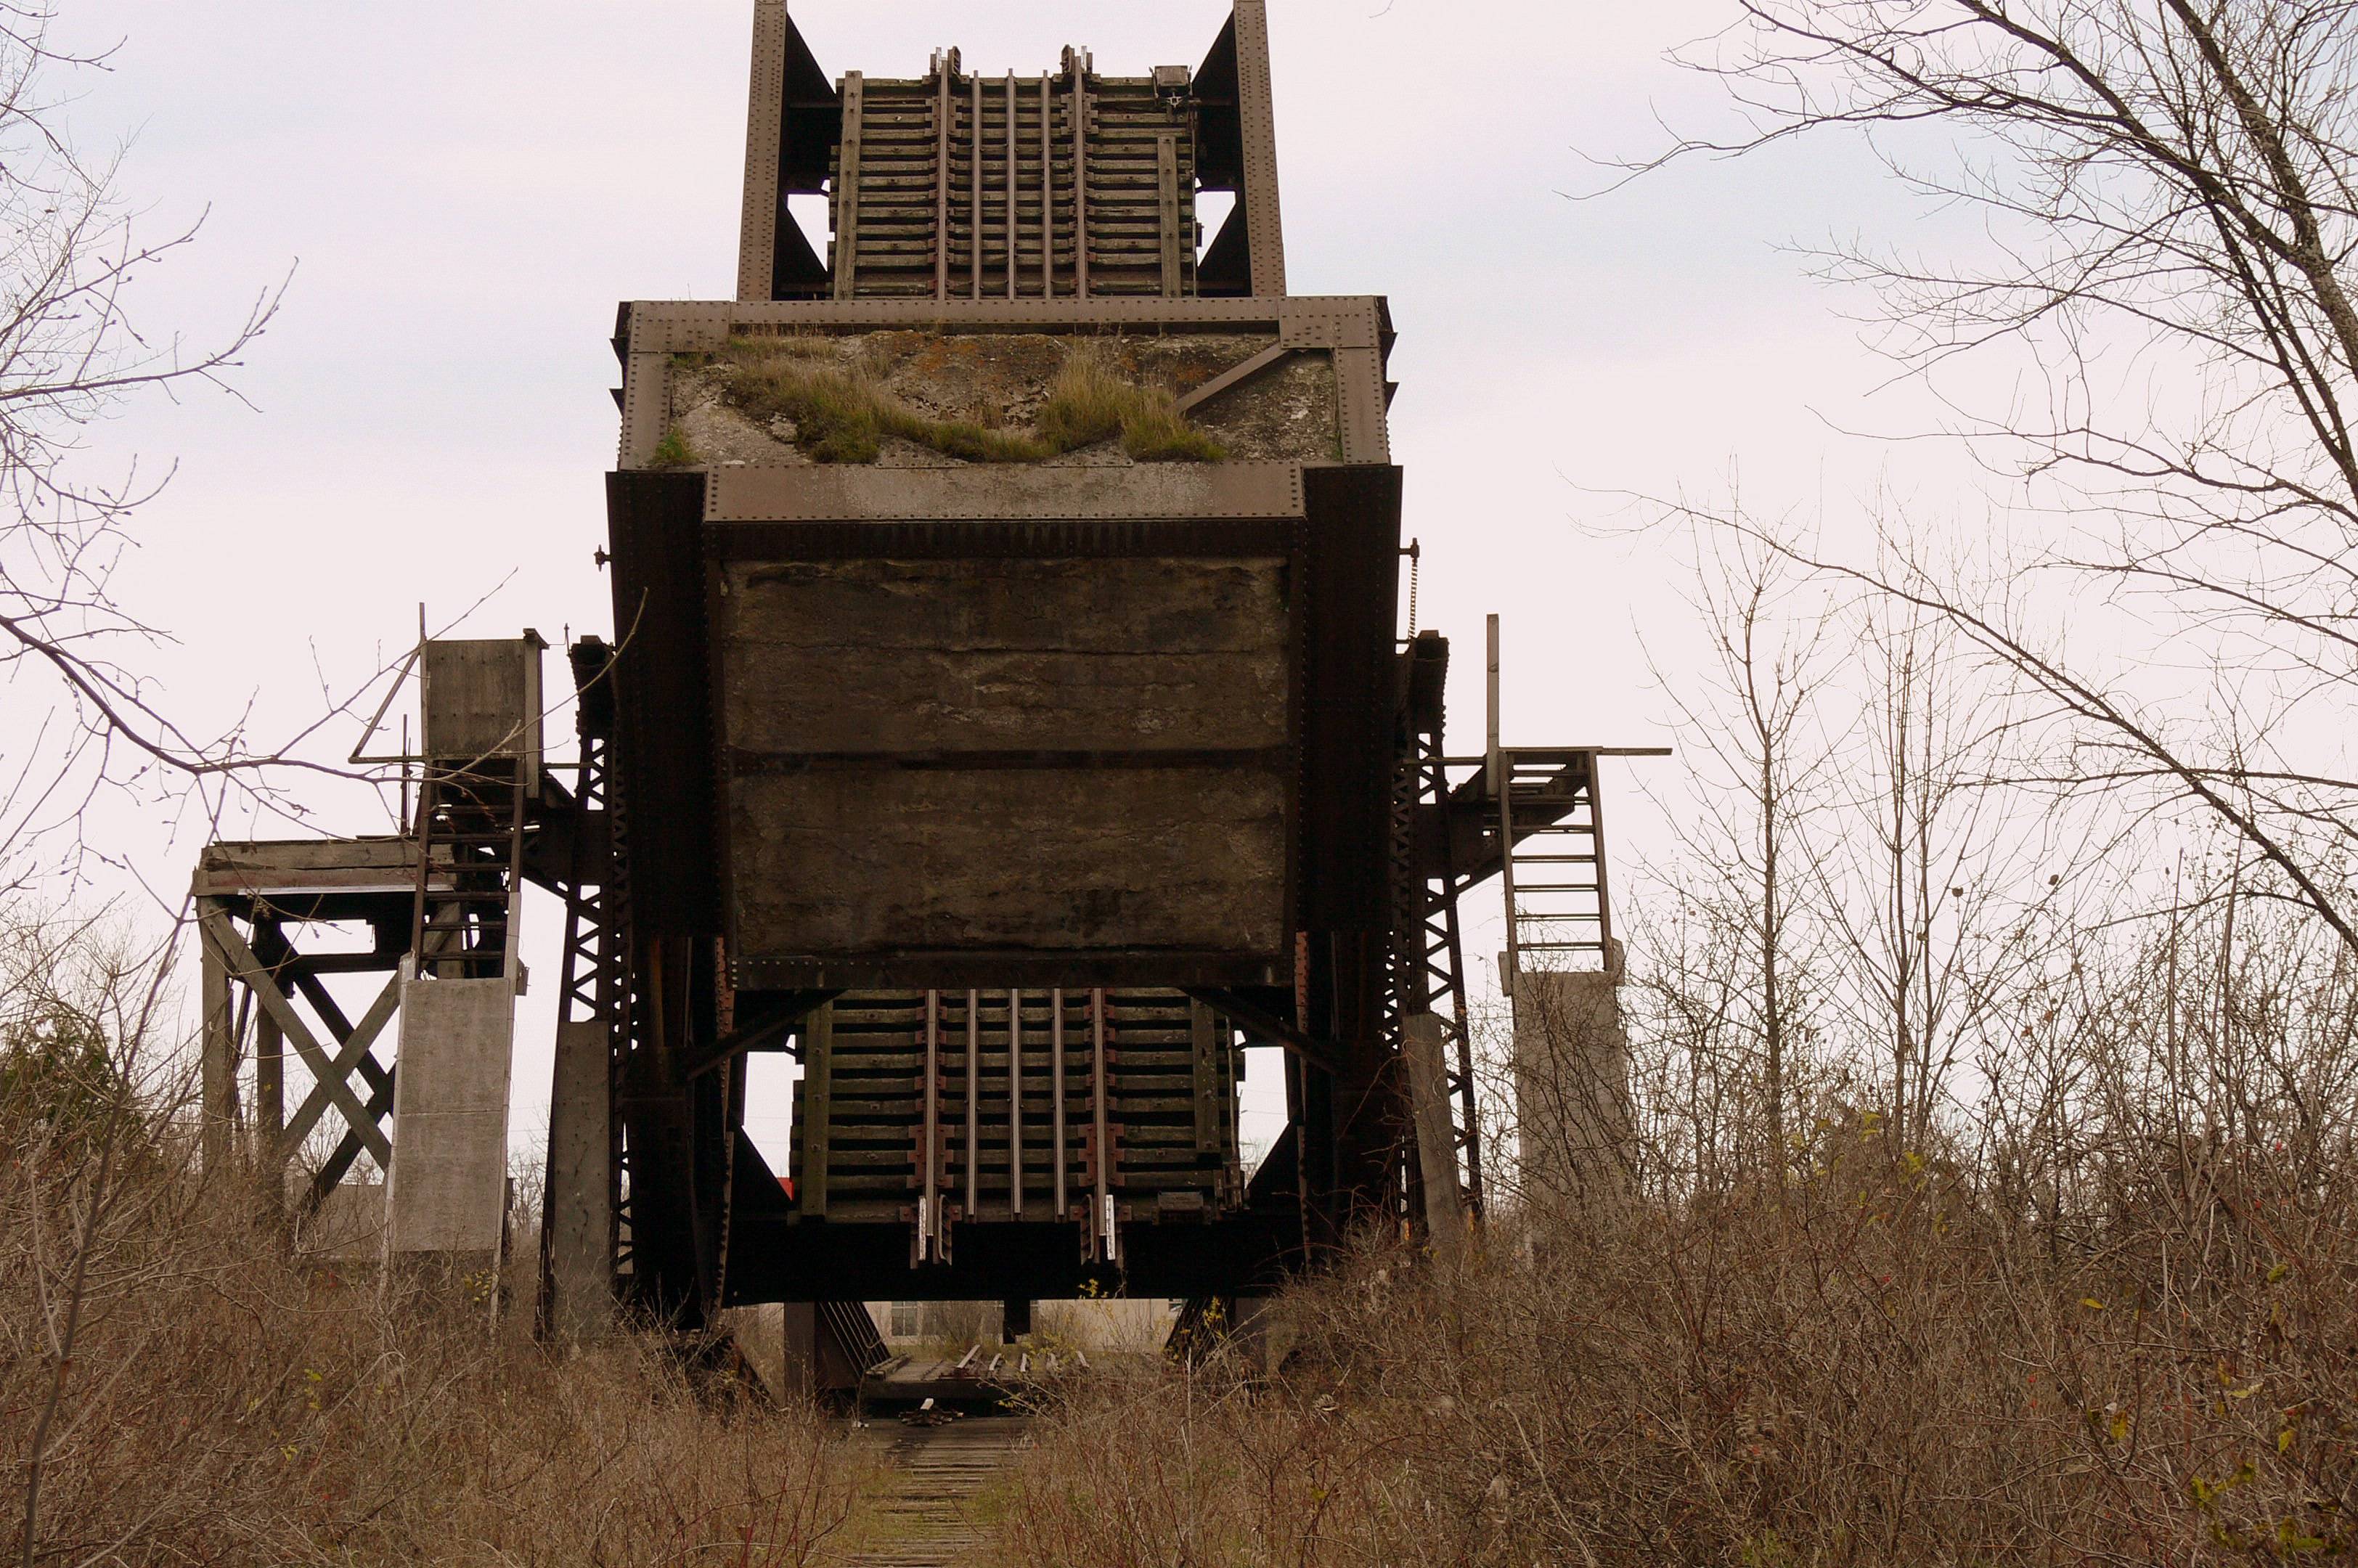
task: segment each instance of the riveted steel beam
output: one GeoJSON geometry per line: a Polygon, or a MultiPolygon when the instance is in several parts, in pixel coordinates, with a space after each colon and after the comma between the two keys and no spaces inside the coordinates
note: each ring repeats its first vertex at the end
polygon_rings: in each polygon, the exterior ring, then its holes
{"type": "Polygon", "coordinates": [[[780,210],[787,16],[786,0],[757,0],[753,30],[737,297],[742,301],[770,298],[780,210]]]}
{"type": "Polygon", "coordinates": [[[1238,0],[1235,10],[1238,109],[1243,136],[1244,188],[1242,195],[1247,224],[1253,295],[1258,297],[1279,297],[1288,293],[1276,147],[1272,83],[1266,0],[1238,0]]]}

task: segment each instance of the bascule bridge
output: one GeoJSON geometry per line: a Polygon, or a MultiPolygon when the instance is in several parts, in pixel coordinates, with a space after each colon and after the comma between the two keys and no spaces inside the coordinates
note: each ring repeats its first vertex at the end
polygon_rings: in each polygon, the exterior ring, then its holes
{"type": "Polygon", "coordinates": [[[1101,1289],[1203,1301],[1263,1292],[1369,1221],[1455,1235],[1486,1202],[1458,908],[1472,887],[1507,882],[1511,987],[1545,974],[1590,1015],[1609,1016],[1616,968],[1595,749],[1508,749],[1492,724],[1463,757],[1444,746],[1444,638],[1402,634],[1402,477],[1388,435],[1393,324],[1383,298],[1289,293],[1265,4],[1240,0],[1199,63],[1113,72],[1076,49],[1031,74],[972,72],[954,49],[899,78],[823,70],[781,0],[758,0],[736,298],[625,303],[615,322],[622,436],[607,490],[612,633],[566,649],[579,749],[560,762],[543,744],[540,640],[421,643],[418,740],[399,751],[411,827],[391,838],[213,846],[197,874],[207,954],[208,1111],[220,1155],[240,1138],[276,1165],[321,1124],[345,1130],[296,1203],[327,1209],[363,1152],[388,1173],[376,1243],[390,1254],[497,1252],[504,1235],[505,1108],[523,888],[556,891],[566,918],[543,1244],[545,1322],[579,1333],[625,1303],[692,1324],[730,1305],[782,1302],[819,1362],[859,1359],[862,1298],[1036,1300],[1101,1289]],[[1287,1127],[1253,1170],[1240,1160],[1237,1102],[1247,1045],[1284,1052],[1287,1127]],[[744,1130],[749,1063],[781,1051],[798,1062],[790,1158],[774,1166],[744,1130]],[[369,969],[389,978],[355,1021],[321,980],[369,969]],[[367,951],[313,955],[304,934],[323,922],[367,927],[367,951]],[[283,1064],[291,1050],[317,1087],[289,1116],[283,1064]],[[826,232],[806,231],[795,198],[823,199],[826,232]]]}

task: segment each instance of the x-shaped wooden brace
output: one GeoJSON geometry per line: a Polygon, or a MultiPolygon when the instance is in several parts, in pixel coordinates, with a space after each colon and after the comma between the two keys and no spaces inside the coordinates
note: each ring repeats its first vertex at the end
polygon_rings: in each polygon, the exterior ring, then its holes
{"type": "MultiPolygon", "coordinates": [[[[366,1106],[372,1133],[393,1102],[395,1071],[378,1066],[370,1054],[371,1047],[399,1007],[400,976],[391,977],[357,1026],[345,1026],[331,1001],[314,1000],[332,1029],[341,1028],[342,1042],[333,1065],[341,1071],[357,1065],[372,1085],[366,1106]]],[[[364,1147],[363,1135],[358,1126],[350,1129],[315,1178],[311,1201],[313,1206],[341,1180],[364,1147]]],[[[316,1084],[287,1128],[283,1148],[295,1151],[331,1102],[323,1085],[316,1084]]]]}
{"type": "Polygon", "coordinates": [[[392,1104],[392,1074],[374,1063],[369,1050],[398,1007],[398,976],[394,977],[358,1026],[351,1026],[315,977],[302,976],[297,986],[339,1035],[339,1052],[331,1059],[277,983],[271,968],[259,960],[225,912],[209,910],[201,917],[200,931],[229,974],[245,985],[313,1075],[315,1087],[287,1127],[281,1149],[295,1149],[332,1104],[341,1112],[350,1130],[329,1171],[322,1170],[326,1186],[333,1186],[363,1148],[384,1167],[389,1167],[392,1150],[378,1119],[392,1104]],[[349,1076],[357,1066],[370,1084],[372,1098],[363,1104],[352,1087],[349,1076]]]}

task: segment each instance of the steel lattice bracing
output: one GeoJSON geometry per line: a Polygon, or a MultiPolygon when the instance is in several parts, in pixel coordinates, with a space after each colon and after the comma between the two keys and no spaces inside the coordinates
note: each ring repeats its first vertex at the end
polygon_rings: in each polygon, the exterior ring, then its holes
{"type": "Polygon", "coordinates": [[[542,1331],[584,1333],[608,1310],[629,1265],[622,1245],[627,1221],[622,1180],[622,1124],[613,1110],[616,1054],[627,1032],[627,935],[621,924],[628,898],[618,871],[624,858],[609,773],[612,723],[611,649],[592,637],[568,650],[576,684],[579,756],[563,892],[566,913],[560,972],[556,1073],[542,1227],[542,1331]]]}
{"type": "Polygon", "coordinates": [[[1446,1100],[1455,1188],[1468,1215],[1478,1219],[1484,1201],[1479,1118],[1459,922],[1459,902],[1474,879],[1459,871],[1451,828],[1451,786],[1444,741],[1444,689],[1448,664],[1448,643],[1433,633],[1411,640],[1401,654],[1404,702],[1394,798],[1395,994],[1404,1036],[1405,1021],[1422,1014],[1439,1030],[1440,1089],[1446,1100]]]}
{"type": "MultiPolygon", "coordinates": [[[[1421,857],[1416,885],[1422,896],[1406,953],[1417,978],[1412,982],[1412,1000],[1441,1020],[1455,1148],[1467,1211],[1477,1219],[1483,1212],[1484,1192],[1477,1089],[1467,1006],[1459,902],[1472,883],[1455,869],[1445,831],[1433,835],[1429,852],[1421,857]]],[[[1439,730],[1415,736],[1415,807],[1420,822],[1443,823],[1450,788],[1439,730]]]]}

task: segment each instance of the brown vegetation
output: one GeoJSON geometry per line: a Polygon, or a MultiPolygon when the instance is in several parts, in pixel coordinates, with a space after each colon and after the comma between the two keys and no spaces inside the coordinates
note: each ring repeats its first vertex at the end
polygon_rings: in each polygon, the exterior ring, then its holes
{"type": "MultiPolygon", "coordinates": [[[[1823,127],[1949,127],[1962,164],[1917,170],[1918,188],[1991,218],[1998,268],[1855,250],[1833,270],[1880,287],[1898,358],[1926,373],[1993,346],[2024,353],[2057,403],[1959,414],[1977,451],[2019,469],[2066,541],[2025,561],[1951,565],[1903,520],[1874,516],[1878,556],[1851,559],[1730,514],[1698,518],[1709,688],[1678,692],[1687,801],[1675,857],[1629,904],[1628,1051],[1491,1052],[1522,1096],[1527,1141],[1584,1133],[1492,1176],[1493,1214],[1462,1256],[1375,1235],[1205,1359],[1073,1387],[992,1507],[1002,1562],[1061,1568],[1257,1564],[2187,1564],[2325,1558],[2358,1550],[2358,914],[2349,860],[2358,795],[2346,749],[2358,455],[2344,421],[2358,341],[2350,291],[2353,13],[2327,0],[2147,7],[2049,0],[1757,0],[1707,62],[1756,117],[1733,151],[1823,127]],[[2203,395],[2182,411],[2106,395],[2094,366],[2147,352],[2203,395]],[[2106,598],[2134,600],[2151,638],[2095,635],[2106,598]]],[[[578,1355],[542,1351],[489,1312],[498,1282],[396,1292],[294,1256],[260,1198],[193,1174],[173,1098],[136,1073],[157,989],[130,967],[76,976],[71,946],[0,945],[0,1370],[20,1563],[804,1563],[852,1533],[859,1476],[810,1413],[763,1410],[654,1336],[578,1355]]],[[[917,409],[856,362],[786,340],[697,360],[733,406],[827,462],[872,462],[891,437],[970,462],[1036,461],[1118,438],[1138,460],[1217,458],[1171,398],[1076,353],[1023,431],[917,409]]],[[[136,749],[200,775],[231,761],[169,730],[106,671],[66,659],[58,675],[136,749]]],[[[70,563],[115,536],[132,497],[103,492],[16,529],[70,563]]],[[[36,379],[28,481],[44,482],[89,389],[36,379]]],[[[117,616],[71,570],[64,623],[16,630],[44,658],[117,616]]],[[[35,250],[90,254],[100,185],[35,250]]],[[[120,266],[49,295],[31,322],[110,291],[120,266]]],[[[32,124],[0,71],[0,135],[32,124]]],[[[676,431],[657,462],[697,460],[676,431]]]]}
{"type": "Polygon", "coordinates": [[[171,1098],[136,1082],[137,973],[14,933],[0,998],[0,1461],[12,1487],[0,1525],[7,1562],[27,1564],[804,1563],[851,1519],[860,1474],[815,1411],[783,1411],[749,1400],[737,1379],[695,1372],[698,1347],[644,1336],[576,1353],[533,1345],[527,1308],[491,1318],[495,1280],[418,1281],[387,1296],[374,1273],[298,1258],[253,1191],[198,1175],[171,1098]]]}
{"type": "MultiPolygon", "coordinates": [[[[2010,1092],[1922,1149],[1897,1143],[1891,1122],[1823,1085],[1784,1170],[1699,1187],[1659,1163],[1665,1104],[1622,1173],[1624,1202],[1530,1206],[1460,1261],[1372,1244],[1336,1275],[1283,1299],[1265,1347],[1288,1354],[1283,1376],[1247,1379],[1231,1357],[1095,1394],[1066,1409],[1007,1503],[1008,1561],[1031,1564],[1809,1564],[2187,1563],[2336,1556],[2358,1547],[2358,1209],[2347,1089],[2352,975],[2265,957],[2233,966],[2229,988],[2167,986],[2169,933],[2151,953],[2095,983],[2010,1092]]],[[[2179,934],[2178,973],[2195,957],[2179,934]]]]}
{"type": "Polygon", "coordinates": [[[879,459],[886,437],[903,439],[961,460],[986,463],[1040,462],[1102,442],[1119,439],[1126,455],[1138,461],[1220,461],[1227,452],[1188,422],[1170,391],[1128,381],[1101,355],[1082,345],[1067,352],[1032,431],[996,428],[975,419],[936,419],[895,396],[860,367],[817,359],[803,341],[789,340],[738,340],[707,366],[726,402],[763,427],[787,421],[798,449],[818,463],[871,463],[879,459]]]}
{"type": "Polygon", "coordinates": [[[1492,1220],[1462,1259],[1373,1238],[1332,1277],[1298,1286],[1219,1357],[1085,1395],[1063,1410],[1003,1506],[1008,1561],[1048,1568],[1154,1563],[1931,1565],[2197,1563],[2320,1557],[2358,1550],[2358,956],[2283,875],[2229,834],[2098,815],[2001,785],[2026,739],[2015,692],[1931,618],[1822,593],[1749,536],[1701,537],[1699,600],[1717,654],[1712,682],[1680,710],[1690,798],[1677,808],[1677,852],[1630,880],[1626,1054],[1580,1036],[1594,1010],[1523,1011],[1523,1043],[1492,1019],[1488,1056],[1522,1113],[1485,1141],[1520,1167],[1494,1173],[1492,1220]]]}

